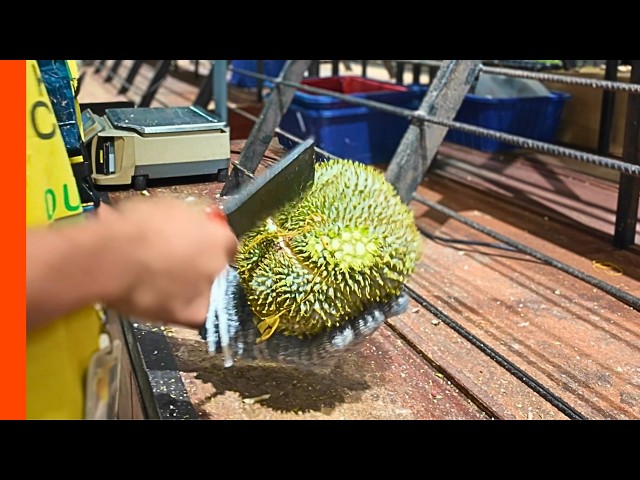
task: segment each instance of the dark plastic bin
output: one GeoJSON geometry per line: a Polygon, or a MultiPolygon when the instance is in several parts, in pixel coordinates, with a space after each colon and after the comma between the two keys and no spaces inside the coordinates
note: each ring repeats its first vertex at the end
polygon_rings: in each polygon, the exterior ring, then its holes
{"type": "MultiPolygon", "coordinates": [[[[229,80],[230,84],[240,87],[249,88],[255,88],[257,85],[257,79],[253,77],[233,71],[229,80]]],[[[287,60],[264,60],[263,66],[264,65],[262,74],[267,76],[278,77],[282,70],[287,60]]],[[[257,60],[231,60],[231,66],[253,72],[257,72],[257,60]]]]}
{"type": "MultiPolygon", "coordinates": [[[[289,108],[279,124],[281,129],[303,140],[314,137],[318,147],[338,157],[355,160],[367,164],[384,164],[389,162],[409,124],[408,119],[367,107],[355,105],[327,95],[317,95],[299,90],[295,95],[289,108]]],[[[341,76],[337,77],[315,78],[304,79],[301,83],[308,85],[396,106],[410,108],[419,101],[424,92],[412,90],[405,86],[354,76],[341,76]]],[[[278,141],[286,148],[292,148],[297,143],[278,133],[278,141]]]]}
{"type": "MultiPolygon", "coordinates": [[[[511,98],[488,98],[472,94],[467,94],[454,120],[458,122],[520,136],[530,139],[551,143],[555,142],[564,106],[570,95],[563,92],[551,92],[551,96],[537,97],[511,98]]],[[[444,140],[486,152],[508,152],[519,147],[492,139],[451,129],[444,140]]],[[[421,85],[411,85],[410,89],[419,92],[421,100],[429,87],[421,85]]],[[[419,108],[417,102],[413,108],[419,108]]]]}

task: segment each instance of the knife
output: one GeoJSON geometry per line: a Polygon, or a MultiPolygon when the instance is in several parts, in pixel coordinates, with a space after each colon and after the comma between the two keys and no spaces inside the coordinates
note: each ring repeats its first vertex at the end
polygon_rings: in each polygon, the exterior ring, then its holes
{"type": "Polygon", "coordinates": [[[268,168],[266,172],[241,186],[237,193],[226,198],[220,209],[213,209],[209,214],[211,219],[222,220],[227,222],[238,238],[256,226],[287,203],[297,200],[314,182],[315,166],[315,158],[314,139],[309,139],[288,152],[286,156],[274,165],[268,168]]]}

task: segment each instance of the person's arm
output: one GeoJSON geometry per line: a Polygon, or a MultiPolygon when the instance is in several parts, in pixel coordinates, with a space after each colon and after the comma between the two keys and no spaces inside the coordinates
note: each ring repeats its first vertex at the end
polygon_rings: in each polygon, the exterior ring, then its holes
{"type": "Polygon", "coordinates": [[[51,320],[94,303],[107,296],[108,289],[116,288],[112,278],[109,282],[100,270],[101,261],[104,257],[104,246],[108,239],[104,234],[104,227],[98,222],[88,222],[83,224],[62,228],[37,228],[27,230],[26,259],[27,288],[26,292],[27,308],[27,329],[44,325],[51,320]]]}
{"type": "Polygon", "coordinates": [[[260,335],[236,272],[227,266],[235,254],[237,241],[226,223],[208,220],[202,212],[186,206],[183,202],[159,199],[137,199],[125,202],[115,209],[103,205],[98,210],[98,217],[76,225],[27,230],[27,328],[31,329],[44,325],[63,315],[100,301],[119,312],[142,320],[180,324],[199,329],[212,355],[222,353],[223,365],[230,366],[234,359],[266,361],[301,366],[328,366],[371,335],[389,318],[405,311],[409,300],[404,293],[381,304],[372,305],[361,314],[313,337],[303,339],[276,333],[265,342],[257,342],[260,335]],[[215,295],[214,280],[223,278],[225,287],[215,295]]]}
{"type": "Polygon", "coordinates": [[[207,310],[211,286],[215,278],[233,257],[237,243],[234,235],[225,223],[207,220],[203,213],[177,200],[163,199],[138,199],[123,202],[117,209],[104,205],[99,208],[97,217],[75,225],[27,230],[27,329],[44,325],[56,318],[97,302],[102,302],[121,313],[152,321],[163,321],[197,327],[203,325],[207,310]]]}

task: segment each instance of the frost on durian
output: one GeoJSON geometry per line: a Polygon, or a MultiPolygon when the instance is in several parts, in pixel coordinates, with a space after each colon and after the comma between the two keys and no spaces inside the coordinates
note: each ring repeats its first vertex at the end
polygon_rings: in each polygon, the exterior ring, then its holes
{"type": "Polygon", "coordinates": [[[384,302],[400,293],[403,283],[414,270],[420,254],[420,236],[415,226],[412,212],[403,202],[379,170],[358,162],[336,159],[315,164],[315,182],[301,199],[284,207],[241,239],[236,260],[238,272],[263,341],[275,331],[298,336],[312,335],[362,313],[372,304],[384,302]]]}

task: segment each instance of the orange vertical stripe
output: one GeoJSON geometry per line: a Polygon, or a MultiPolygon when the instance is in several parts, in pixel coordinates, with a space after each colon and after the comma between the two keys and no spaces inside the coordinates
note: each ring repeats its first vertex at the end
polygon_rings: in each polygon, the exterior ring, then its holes
{"type": "Polygon", "coordinates": [[[0,150],[2,162],[0,180],[0,221],[3,240],[0,244],[0,258],[4,280],[2,287],[3,292],[2,307],[3,311],[2,326],[0,330],[0,364],[3,370],[0,385],[0,419],[26,419],[26,290],[26,236],[25,225],[26,219],[26,67],[25,60],[0,60],[0,92],[1,97],[0,124],[0,150]]]}

